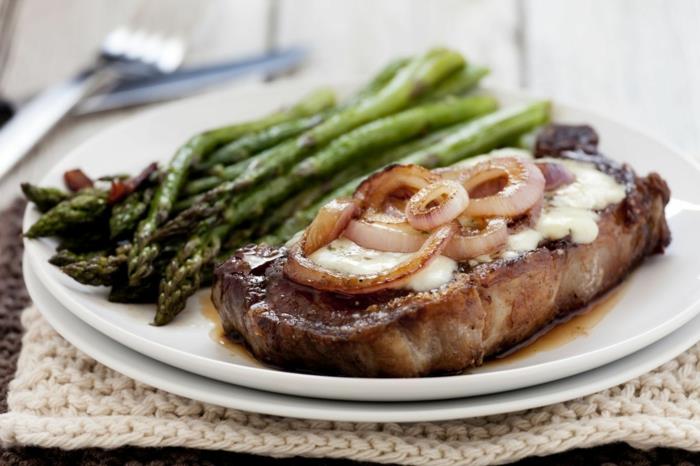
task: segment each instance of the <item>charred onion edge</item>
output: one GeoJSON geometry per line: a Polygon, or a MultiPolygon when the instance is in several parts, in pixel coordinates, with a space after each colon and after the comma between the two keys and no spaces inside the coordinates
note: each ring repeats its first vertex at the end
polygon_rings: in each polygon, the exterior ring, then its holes
{"type": "Polygon", "coordinates": [[[294,282],[321,290],[351,295],[371,293],[387,288],[399,287],[413,275],[421,270],[442,253],[447,244],[457,230],[457,224],[453,222],[438,228],[430,234],[419,250],[402,262],[390,269],[377,274],[346,274],[328,269],[317,264],[303,253],[304,245],[304,238],[290,249],[284,268],[285,275],[294,282]]]}
{"type": "Polygon", "coordinates": [[[536,166],[540,169],[545,179],[545,184],[544,191],[550,191],[569,184],[575,181],[576,178],[574,174],[570,171],[562,164],[554,162],[535,162],[536,166]]]}
{"type": "Polygon", "coordinates": [[[80,169],[75,169],[66,171],[63,176],[66,187],[72,192],[76,192],[86,188],[92,187],[94,184],[93,180],[88,176],[80,169]]]}
{"type": "Polygon", "coordinates": [[[458,181],[443,179],[425,186],[410,198],[406,206],[405,214],[409,224],[417,230],[430,231],[439,226],[453,221],[466,209],[469,203],[469,194],[458,181]]]}
{"type": "Polygon", "coordinates": [[[418,250],[428,237],[426,233],[421,232],[415,229],[405,222],[401,223],[388,223],[372,221],[365,218],[351,220],[348,225],[343,234],[347,238],[364,248],[392,252],[412,253],[418,250]]]}
{"type": "Polygon", "coordinates": [[[475,229],[469,229],[464,227],[452,237],[444,251],[444,255],[458,261],[462,261],[499,251],[504,247],[508,239],[508,231],[506,219],[500,218],[491,218],[483,220],[484,223],[483,228],[475,229]]]}
{"type": "Polygon", "coordinates": [[[507,176],[507,183],[498,193],[480,198],[471,198],[469,204],[464,212],[467,216],[480,217],[516,217],[525,213],[540,199],[544,191],[545,181],[544,175],[533,162],[515,157],[498,157],[478,163],[471,167],[442,172],[441,174],[450,178],[457,178],[469,192],[481,184],[502,176],[507,176]]]}
{"type": "Polygon", "coordinates": [[[421,166],[412,164],[406,165],[398,165],[394,164],[387,167],[381,171],[370,176],[359,185],[355,192],[353,197],[360,202],[361,209],[372,209],[376,211],[381,211],[386,198],[399,189],[404,188],[410,188],[414,193],[433,182],[439,181],[440,177],[429,170],[421,166]]]}
{"type": "Polygon", "coordinates": [[[314,219],[304,232],[302,240],[304,254],[309,255],[320,248],[330,243],[341,235],[357,211],[357,206],[358,202],[353,199],[342,198],[332,200],[322,206],[314,219]]]}

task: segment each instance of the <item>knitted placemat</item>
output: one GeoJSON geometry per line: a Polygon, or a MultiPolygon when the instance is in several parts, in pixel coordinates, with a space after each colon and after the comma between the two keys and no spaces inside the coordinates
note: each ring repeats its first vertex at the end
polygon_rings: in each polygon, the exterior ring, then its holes
{"type": "MultiPolygon", "coordinates": [[[[6,446],[25,445],[66,449],[135,447],[184,447],[268,455],[280,457],[295,456],[338,458],[387,463],[434,465],[507,463],[533,455],[544,455],[572,449],[622,441],[641,448],[661,446],[700,451],[700,344],[663,366],[632,381],[587,397],[538,409],[505,415],[445,422],[400,424],[322,422],[266,416],[218,407],[176,396],[139,383],[101,365],[66,342],[54,331],[35,309],[30,307],[22,313],[23,346],[8,396],[8,412],[0,416],[0,439],[6,446]]],[[[188,450],[176,450],[172,463],[197,464],[188,450]]],[[[643,464],[659,453],[632,452],[619,448],[638,458],[633,464],[643,464]]],[[[10,248],[1,248],[0,260],[7,259],[5,253],[14,255],[17,251],[10,248]]],[[[12,351],[2,346],[3,360],[11,363],[12,351]]],[[[599,464],[590,457],[584,461],[561,461],[570,464],[599,464]]],[[[675,456],[664,449],[662,454],[693,461],[690,456],[675,456]]],[[[0,305],[11,307],[15,303],[2,300],[0,305]]],[[[22,284],[16,270],[12,278],[22,284]]]]}

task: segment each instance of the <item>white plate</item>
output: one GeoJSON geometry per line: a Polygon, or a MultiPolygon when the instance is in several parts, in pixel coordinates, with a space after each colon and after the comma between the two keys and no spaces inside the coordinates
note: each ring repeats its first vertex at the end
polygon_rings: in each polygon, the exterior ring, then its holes
{"type": "Polygon", "coordinates": [[[413,402],[374,402],[338,401],[291,396],[255,390],[210,379],[166,365],[127,348],[85,324],[64,307],[43,287],[34,273],[29,271],[25,261],[24,277],[31,296],[35,304],[50,324],[65,338],[79,349],[103,364],[134,379],[163,390],[192,399],[231,408],[266,414],[301,418],[356,422],[424,422],[492,415],[534,408],[564,401],[583,396],[617,385],[649,371],[680,354],[696,342],[700,333],[700,317],[695,318],[682,328],[642,350],[608,365],[568,378],[528,388],[490,395],[450,400],[413,402]]]}
{"type": "MultiPolygon", "coordinates": [[[[587,334],[553,349],[505,364],[484,367],[463,375],[412,379],[373,379],[329,377],[287,372],[260,366],[245,356],[231,352],[214,343],[208,335],[211,324],[200,312],[200,298],[191,299],[187,309],[170,325],[158,328],[148,325],[153,315],[153,306],[113,304],[105,301],[106,290],[81,286],[47,263],[54,250],[54,242],[49,239],[24,241],[29,263],[47,289],[73,313],[88,324],[135,351],[179,368],[214,379],[254,388],[296,395],[349,400],[396,401],[442,399],[485,394],[526,387],[573,375],[608,363],[630,354],[658,340],[692,319],[700,309],[700,250],[697,246],[696,233],[700,227],[700,192],[696,185],[700,175],[698,168],[669,148],[642,134],[589,112],[556,104],[554,120],[590,123],[600,132],[603,150],[612,157],[628,162],[642,174],[657,169],[669,181],[674,197],[668,215],[674,240],[666,255],[653,257],[632,275],[619,303],[587,334]]],[[[282,103],[290,102],[314,86],[304,82],[287,82],[266,87],[249,88],[195,98],[141,114],[89,140],[71,153],[48,173],[41,184],[60,185],[62,172],[79,166],[92,176],[135,171],[151,160],[167,160],[188,135],[200,130],[271,111],[282,103]]],[[[532,99],[524,94],[492,91],[507,104],[532,99]]],[[[25,217],[25,228],[38,218],[37,210],[29,208],[25,217]]]]}

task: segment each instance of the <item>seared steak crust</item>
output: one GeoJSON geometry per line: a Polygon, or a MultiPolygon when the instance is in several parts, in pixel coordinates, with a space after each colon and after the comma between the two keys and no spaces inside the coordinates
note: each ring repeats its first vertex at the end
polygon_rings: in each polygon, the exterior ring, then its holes
{"type": "MultiPolygon", "coordinates": [[[[289,281],[283,274],[286,249],[251,245],[241,249],[217,269],[212,295],[226,332],[242,337],[257,358],[283,368],[352,376],[381,377],[410,377],[459,371],[481,364],[484,359],[527,339],[558,316],[584,306],[617,284],[648,255],[661,252],[671,239],[663,213],[670,194],[665,183],[656,173],[638,179],[628,167],[616,165],[598,154],[596,160],[627,182],[627,198],[601,212],[598,238],[591,244],[576,244],[563,240],[550,243],[510,260],[502,259],[472,267],[463,263],[451,282],[437,289],[425,292],[398,290],[351,296],[318,291],[289,281]]],[[[560,155],[570,157],[591,156],[580,151],[560,155]]]]}

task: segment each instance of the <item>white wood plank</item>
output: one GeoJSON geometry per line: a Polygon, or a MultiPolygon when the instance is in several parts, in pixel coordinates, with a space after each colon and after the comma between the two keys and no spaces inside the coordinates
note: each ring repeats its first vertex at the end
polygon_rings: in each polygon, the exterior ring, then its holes
{"type": "Polygon", "coordinates": [[[19,5],[18,18],[7,67],[2,77],[0,92],[11,99],[21,98],[74,73],[90,61],[102,40],[112,29],[123,24],[180,36],[187,42],[187,63],[204,62],[239,55],[250,55],[262,51],[265,43],[268,2],[261,0],[171,0],[167,2],[134,0],[65,0],[57,1],[35,0],[23,0],[19,5]]]}
{"type": "Polygon", "coordinates": [[[365,0],[343,1],[311,0],[281,0],[280,7],[279,42],[284,45],[301,44],[308,46],[312,52],[308,74],[327,78],[341,78],[349,76],[365,76],[396,56],[420,53],[434,45],[444,45],[458,49],[473,61],[489,65],[492,69],[491,82],[501,85],[516,86],[519,80],[517,40],[517,8],[514,0],[489,1],[485,0],[446,0],[434,1],[412,0],[365,0]]]}
{"type": "Polygon", "coordinates": [[[525,3],[527,60],[526,82],[528,86],[540,92],[580,104],[638,126],[700,157],[700,2],[693,0],[678,0],[671,2],[660,0],[592,0],[584,2],[564,2],[548,0],[534,0],[525,3]]]}

